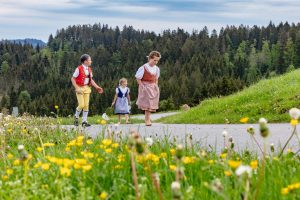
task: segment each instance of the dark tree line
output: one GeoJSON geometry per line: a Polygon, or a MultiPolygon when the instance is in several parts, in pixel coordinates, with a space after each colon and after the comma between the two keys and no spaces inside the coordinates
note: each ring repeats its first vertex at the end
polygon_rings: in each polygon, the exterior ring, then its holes
{"type": "MultiPolygon", "coordinates": [[[[54,105],[60,105],[60,114],[67,115],[72,114],[77,102],[70,80],[71,76],[79,62],[80,54],[87,53],[91,55],[93,62],[93,71],[95,80],[105,89],[104,95],[92,94],[90,108],[92,114],[99,114],[105,111],[110,105],[119,79],[123,77],[127,78],[133,101],[137,95],[137,85],[134,75],[137,69],[147,61],[146,56],[151,50],[157,50],[161,52],[162,58],[159,64],[161,75],[159,82],[161,92],[162,110],[178,108],[182,104],[196,105],[205,98],[227,95],[235,92],[263,78],[271,77],[300,67],[300,24],[281,23],[276,26],[271,22],[267,27],[229,26],[221,29],[218,34],[214,29],[210,34],[206,27],[199,31],[188,33],[182,29],[172,30],[166,30],[161,34],[137,30],[130,26],[124,26],[122,30],[118,27],[112,28],[107,25],[96,24],[92,25],[72,26],[57,31],[56,36],[50,35],[47,46],[43,48],[10,43],[0,43],[0,79],[1,83],[0,90],[2,97],[0,107],[10,109],[14,106],[19,106],[21,111],[39,115],[49,115],[51,111],[55,111],[54,105]]],[[[138,112],[135,106],[132,112],[138,112]]]]}

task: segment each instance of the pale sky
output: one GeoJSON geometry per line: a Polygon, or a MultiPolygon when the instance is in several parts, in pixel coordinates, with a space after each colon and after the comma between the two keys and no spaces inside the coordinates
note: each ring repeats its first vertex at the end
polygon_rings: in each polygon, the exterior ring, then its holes
{"type": "Polygon", "coordinates": [[[277,26],[280,22],[299,23],[300,1],[296,0],[212,0],[168,0],[164,1],[160,0],[110,0],[15,0],[0,0],[0,39],[18,39],[31,38],[40,39],[46,42],[51,32],[54,36],[58,29],[65,28],[71,25],[100,23],[107,24],[111,27],[119,26],[122,30],[123,25],[131,25],[136,29],[143,29],[160,33],[164,30],[182,28],[189,32],[196,30],[200,30],[207,26],[210,31],[214,29],[219,30],[227,25],[250,25],[267,26],[271,20],[277,26]]]}

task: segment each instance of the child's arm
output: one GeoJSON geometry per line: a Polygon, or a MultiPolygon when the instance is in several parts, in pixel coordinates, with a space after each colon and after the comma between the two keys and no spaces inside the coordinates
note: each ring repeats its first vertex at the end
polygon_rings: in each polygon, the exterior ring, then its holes
{"type": "Polygon", "coordinates": [[[128,103],[130,106],[130,94],[127,95],[128,103]]]}
{"type": "Polygon", "coordinates": [[[97,92],[101,94],[102,92],[103,94],[103,88],[102,88],[96,84],[96,83],[92,78],[91,80],[91,84],[97,91],[97,92]]]}
{"type": "Polygon", "coordinates": [[[73,86],[74,86],[76,93],[80,93],[81,95],[82,92],[80,88],[76,83],[76,81],[74,77],[72,77],[71,80],[73,86]]]}
{"type": "Polygon", "coordinates": [[[117,98],[117,94],[115,94],[113,101],[111,106],[114,106],[115,103],[117,98]]]}

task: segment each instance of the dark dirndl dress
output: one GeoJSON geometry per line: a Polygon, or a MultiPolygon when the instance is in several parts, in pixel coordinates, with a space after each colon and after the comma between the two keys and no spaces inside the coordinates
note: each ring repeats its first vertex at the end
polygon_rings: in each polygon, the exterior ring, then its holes
{"type": "Polygon", "coordinates": [[[129,114],[129,112],[128,97],[127,99],[129,88],[128,90],[128,87],[126,91],[124,95],[119,87],[118,88],[117,100],[116,101],[114,110],[115,114],[129,114]]]}

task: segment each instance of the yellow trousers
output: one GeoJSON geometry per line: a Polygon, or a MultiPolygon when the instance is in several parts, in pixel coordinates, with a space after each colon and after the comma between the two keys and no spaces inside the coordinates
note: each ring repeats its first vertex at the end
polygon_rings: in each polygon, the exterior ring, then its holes
{"type": "Polygon", "coordinates": [[[76,109],[79,111],[88,111],[89,109],[89,102],[91,90],[91,87],[87,85],[80,87],[81,93],[76,93],[77,98],[78,102],[78,107],[76,109]]]}

